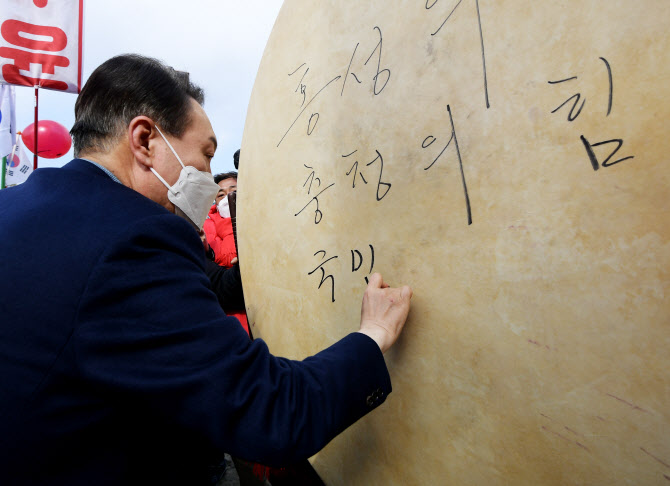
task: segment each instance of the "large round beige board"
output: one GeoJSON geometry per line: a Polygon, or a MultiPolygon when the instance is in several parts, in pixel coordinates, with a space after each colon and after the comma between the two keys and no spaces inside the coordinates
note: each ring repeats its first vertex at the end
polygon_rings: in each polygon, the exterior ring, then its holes
{"type": "Polygon", "coordinates": [[[246,299],[253,332],[267,341],[273,353],[302,360],[358,328],[361,298],[370,272],[380,272],[389,284],[410,284],[415,291],[405,332],[386,357],[394,389],[385,404],[354,425],[313,458],[314,466],[328,485],[568,485],[670,485],[670,135],[670,3],[666,0],[565,0],[552,2],[527,0],[329,1],[285,0],[257,75],[245,127],[239,181],[239,245],[246,299]]]}

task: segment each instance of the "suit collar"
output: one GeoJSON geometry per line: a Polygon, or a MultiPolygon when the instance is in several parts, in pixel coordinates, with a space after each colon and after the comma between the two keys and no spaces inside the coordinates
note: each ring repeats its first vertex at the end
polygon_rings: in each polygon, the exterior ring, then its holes
{"type": "Polygon", "coordinates": [[[63,165],[63,169],[72,170],[90,175],[93,175],[107,178],[112,179],[102,168],[88,160],[76,158],[71,161],[64,166],[63,165]]]}

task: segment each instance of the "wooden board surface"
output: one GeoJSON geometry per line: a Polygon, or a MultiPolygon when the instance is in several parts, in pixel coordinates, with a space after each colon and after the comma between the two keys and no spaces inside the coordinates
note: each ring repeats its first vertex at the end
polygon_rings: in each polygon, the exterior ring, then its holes
{"type": "Polygon", "coordinates": [[[410,284],[416,293],[405,333],[386,357],[395,389],[385,404],[337,438],[312,461],[327,484],[582,485],[670,484],[670,182],[668,121],[670,117],[670,3],[665,0],[531,2],[518,0],[328,1],[285,0],[267,46],[254,87],[242,142],[238,214],[241,265],[252,331],[267,341],[273,353],[302,360],[357,328],[366,276],[378,270],[390,284],[410,284]]]}

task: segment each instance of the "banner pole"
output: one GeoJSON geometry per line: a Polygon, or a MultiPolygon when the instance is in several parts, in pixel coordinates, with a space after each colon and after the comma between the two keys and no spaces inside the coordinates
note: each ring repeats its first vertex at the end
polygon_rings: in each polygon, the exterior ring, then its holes
{"type": "Polygon", "coordinates": [[[5,187],[5,179],[6,171],[7,161],[6,157],[2,157],[2,169],[0,177],[0,189],[4,189],[5,187]]]}
{"type": "Polygon", "coordinates": [[[34,170],[36,170],[38,166],[38,117],[39,95],[39,85],[35,85],[35,111],[34,115],[35,119],[34,124],[34,170]]]}

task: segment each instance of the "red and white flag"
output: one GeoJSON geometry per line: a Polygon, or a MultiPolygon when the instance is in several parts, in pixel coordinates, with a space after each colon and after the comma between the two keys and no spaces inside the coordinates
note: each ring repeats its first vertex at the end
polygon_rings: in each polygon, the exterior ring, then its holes
{"type": "Polygon", "coordinates": [[[37,85],[43,88],[75,93],[81,91],[83,48],[83,0],[1,0],[2,6],[0,10],[0,83],[28,86],[32,87],[37,85]]]}

